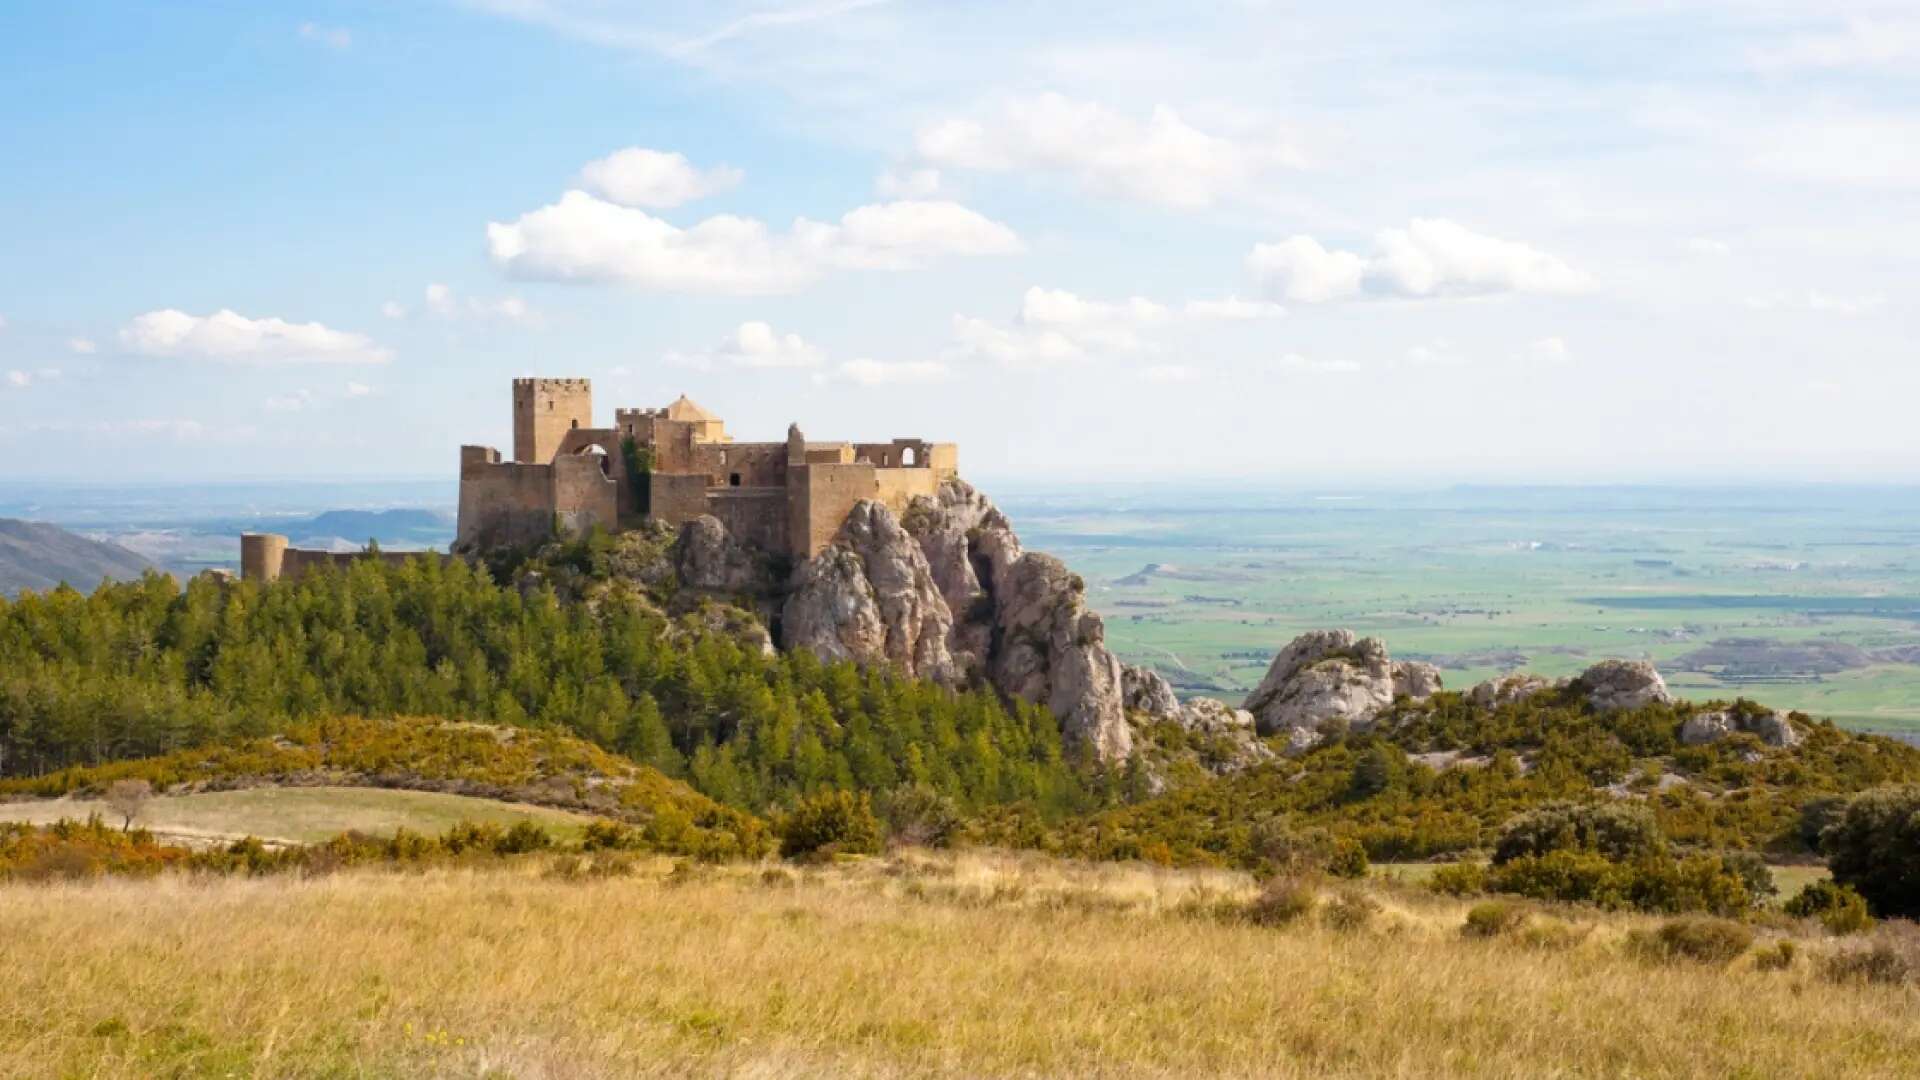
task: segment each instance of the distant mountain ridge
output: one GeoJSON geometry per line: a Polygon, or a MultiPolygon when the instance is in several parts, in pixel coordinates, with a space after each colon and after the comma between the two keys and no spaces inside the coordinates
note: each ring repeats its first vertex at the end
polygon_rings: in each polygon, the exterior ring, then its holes
{"type": "Polygon", "coordinates": [[[140,555],[118,545],[93,540],[50,524],[0,517],[0,594],[14,596],[24,590],[45,591],[64,583],[89,591],[105,579],[135,579],[154,565],[140,555]]]}

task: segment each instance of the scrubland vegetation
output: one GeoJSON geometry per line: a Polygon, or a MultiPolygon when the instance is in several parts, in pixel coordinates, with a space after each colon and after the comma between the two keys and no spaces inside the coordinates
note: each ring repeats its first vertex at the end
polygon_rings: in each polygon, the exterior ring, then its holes
{"type": "Polygon", "coordinates": [[[481,861],[427,860],[414,869],[216,878],[188,875],[0,888],[11,992],[0,999],[0,1076],[337,1075],[576,1077],[647,1075],[907,1075],[1902,1076],[1920,1056],[1914,985],[1885,976],[1916,952],[1904,938],[1830,938],[1814,924],[1684,923],[1506,901],[1459,901],[1416,890],[1287,879],[1295,895],[1278,915],[1257,915],[1263,889],[1242,873],[1062,862],[1037,855],[904,853],[808,866],[702,864],[636,855],[603,874],[583,871],[594,855],[538,853],[481,861]]]}

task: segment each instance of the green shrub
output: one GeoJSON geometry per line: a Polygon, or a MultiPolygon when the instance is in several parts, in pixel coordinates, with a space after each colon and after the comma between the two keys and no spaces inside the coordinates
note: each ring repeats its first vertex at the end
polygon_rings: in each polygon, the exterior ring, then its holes
{"type": "Polygon", "coordinates": [[[1883,938],[1864,948],[1844,950],[1829,957],[1822,967],[1823,976],[1834,982],[1863,982],[1888,985],[1902,985],[1920,982],[1920,943],[1910,934],[1895,938],[1883,938]]]}
{"type": "Polygon", "coordinates": [[[875,854],[882,849],[883,829],[872,809],[869,794],[834,790],[804,798],[790,811],[780,816],[776,822],[781,856],[789,858],[821,858],[839,854],[875,854]]]}
{"type": "Polygon", "coordinates": [[[1835,882],[1849,886],[1863,896],[1874,914],[1884,916],[1920,917],[1920,784],[1873,789],[1850,800],[1840,818],[1823,832],[1823,844],[1835,882]]]}
{"type": "Polygon", "coordinates": [[[523,854],[544,850],[553,845],[552,837],[543,827],[530,820],[523,819],[516,822],[502,834],[494,849],[496,853],[504,855],[523,854]]]}
{"type": "Polygon", "coordinates": [[[1354,836],[1333,833],[1321,827],[1294,828],[1286,819],[1272,818],[1256,823],[1250,841],[1259,869],[1266,874],[1278,876],[1296,876],[1322,873],[1341,878],[1361,878],[1367,873],[1369,862],[1365,848],[1354,836]]]}
{"type": "Polygon", "coordinates": [[[942,849],[951,846],[962,824],[962,816],[956,803],[951,797],[926,784],[917,784],[896,789],[883,798],[882,813],[888,826],[890,839],[898,843],[942,849]]]}
{"type": "Polygon", "coordinates": [[[1871,928],[1874,922],[1864,898],[1851,887],[1826,880],[1811,882],[1785,904],[1785,912],[1796,917],[1818,919],[1829,932],[1839,935],[1863,932],[1871,928]]]}
{"type": "Polygon", "coordinates": [[[1310,882],[1297,877],[1281,876],[1268,879],[1257,897],[1246,908],[1247,919],[1258,925],[1277,926],[1292,923],[1311,913],[1318,904],[1317,891],[1310,882]]]}
{"type": "Polygon", "coordinates": [[[1436,869],[1426,882],[1426,887],[1431,891],[1448,896],[1467,896],[1485,892],[1487,885],[1487,868],[1482,864],[1475,862],[1461,862],[1442,865],[1436,869]]]}
{"type": "Polygon", "coordinates": [[[1704,917],[1685,917],[1666,921],[1654,932],[1636,931],[1629,936],[1630,946],[1644,955],[1656,959],[1679,959],[1724,966],[1743,954],[1752,946],[1755,935],[1750,927],[1730,920],[1704,917]]]}
{"type": "Polygon", "coordinates": [[[1529,912],[1520,905],[1505,901],[1487,901],[1473,906],[1468,912],[1461,931],[1465,936],[1477,938],[1490,938],[1510,935],[1520,930],[1529,921],[1529,912]]]}
{"type": "Polygon", "coordinates": [[[1651,813],[1642,806],[1619,803],[1559,803],[1549,804],[1515,817],[1503,831],[1493,854],[1494,865],[1501,865],[1518,858],[1541,856],[1560,851],[1591,852],[1614,861],[1632,859],[1663,850],[1664,843],[1651,813]]]}
{"type": "Polygon", "coordinates": [[[1381,905],[1371,897],[1355,889],[1342,889],[1323,908],[1321,914],[1323,922],[1331,929],[1342,932],[1354,932],[1366,929],[1381,910],[1381,905]]]}

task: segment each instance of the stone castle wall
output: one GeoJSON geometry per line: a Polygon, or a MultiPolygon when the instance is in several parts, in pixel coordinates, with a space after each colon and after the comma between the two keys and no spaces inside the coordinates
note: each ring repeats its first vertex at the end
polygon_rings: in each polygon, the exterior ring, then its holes
{"type": "Polygon", "coordinates": [[[515,379],[513,385],[514,460],[526,464],[543,464],[550,462],[568,433],[574,429],[592,427],[591,391],[588,379],[515,379]]]}
{"type": "Polygon", "coordinates": [[[448,556],[435,552],[410,551],[406,552],[338,552],[293,548],[285,535],[265,533],[248,533],[241,536],[243,580],[266,583],[279,580],[296,581],[323,568],[331,568],[343,572],[357,562],[372,559],[390,566],[400,566],[415,558],[444,559],[448,556]]]}

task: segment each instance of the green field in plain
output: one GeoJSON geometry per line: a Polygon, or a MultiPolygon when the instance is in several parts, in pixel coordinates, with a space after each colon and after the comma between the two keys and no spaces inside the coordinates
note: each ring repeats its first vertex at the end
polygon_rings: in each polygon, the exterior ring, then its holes
{"type": "Polygon", "coordinates": [[[1679,694],[1698,699],[1747,697],[1867,729],[1920,735],[1920,541],[1920,494],[1910,489],[1459,489],[1440,492],[1272,492],[1117,485],[1068,491],[1022,491],[1000,498],[1029,546],[1058,554],[1087,579],[1091,601],[1106,617],[1109,640],[1124,659],[1161,670],[1182,691],[1236,699],[1256,685],[1274,651],[1303,630],[1342,627],[1382,637],[1396,657],[1432,660],[1456,689],[1511,669],[1565,676],[1608,656],[1654,659],[1679,694]]]}

